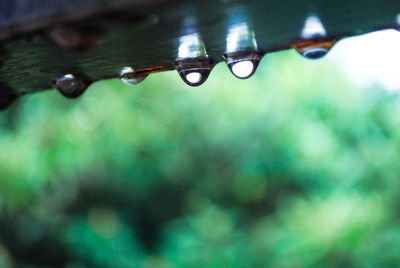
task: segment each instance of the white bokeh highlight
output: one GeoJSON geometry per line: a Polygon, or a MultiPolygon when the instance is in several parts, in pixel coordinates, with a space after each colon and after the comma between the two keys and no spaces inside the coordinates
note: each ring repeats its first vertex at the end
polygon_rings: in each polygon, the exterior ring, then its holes
{"type": "Polygon", "coordinates": [[[246,78],[251,75],[254,69],[254,64],[250,61],[240,61],[238,62],[233,64],[232,68],[232,72],[238,77],[242,78],[246,78]]]}
{"type": "Polygon", "coordinates": [[[194,84],[196,84],[200,82],[202,78],[202,77],[201,73],[197,72],[193,72],[186,75],[186,80],[191,83],[194,84]]]}
{"type": "Polygon", "coordinates": [[[399,73],[400,67],[400,32],[393,30],[385,30],[356,37],[345,39],[339,42],[335,48],[328,56],[331,60],[335,61],[342,70],[347,74],[350,79],[360,86],[367,87],[376,85],[383,87],[389,91],[400,91],[400,77],[399,73]]]}
{"type": "Polygon", "coordinates": [[[327,34],[326,30],[321,21],[316,15],[312,15],[308,16],[304,24],[304,26],[301,32],[301,37],[305,39],[309,39],[315,37],[325,37],[327,34]]]}

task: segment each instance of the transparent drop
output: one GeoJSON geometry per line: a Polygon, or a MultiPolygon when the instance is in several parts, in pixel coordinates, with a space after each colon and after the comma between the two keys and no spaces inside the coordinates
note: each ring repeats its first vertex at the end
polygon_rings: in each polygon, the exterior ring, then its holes
{"type": "Polygon", "coordinates": [[[326,37],[327,33],[327,32],[324,26],[318,16],[314,15],[309,15],[306,19],[304,26],[300,34],[301,38],[306,39],[314,38],[317,37],[326,37]]]}
{"type": "Polygon", "coordinates": [[[90,84],[90,82],[82,76],[71,74],[66,74],[60,78],[57,79],[54,84],[55,84],[56,89],[64,96],[68,98],[76,98],[83,94],[86,90],[90,84]]]}
{"type": "Polygon", "coordinates": [[[249,49],[256,52],[258,46],[254,32],[247,22],[242,22],[233,25],[229,27],[228,32],[226,38],[226,53],[230,54],[249,49]]]}
{"type": "Polygon", "coordinates": [[[319,59],[325,56],[331,49],[334,46],[335,42],[333,41],[303,41],[295,44],[293,47],[297,52],[303,56],[308,59],[319,59]]]}
{"type": "Polygon", "coordinates": [[[262,55],[259,54],[254,52],[249,52],[251,53],[237,53],[229,55],[225,55],[224,57],[227,64],[233,75],[237,77],[237,78],[244,79],[250,78],[255,72],[261,60],[262,56],[262,55]]]}
{"type": "Polygon", "coordinates": [[[143,81],[148,75],[146,74],[137,74],[133,68],[131,67],[126,67],[122,69],[120,73],[120,78],[123,83],[130,85],[135,85],[143,81]]]}
{"type": "Polygon", "coordinates": [[[180,76],[185,83],[189,85],[194,87],[202,85],[207,79],[212,70],[213,66],[208,58],[196,58],[192,59],[188,59],[179,61],[176,64],[176,68],[180,76]]]}
{"type": "Polygon", "coordinates": [[[194,87],[202,85],[207,79],[210,73],[211,73],[211,69],[205,68],[201,68],[203,69],[193,69],[183,70],[179,72],[179,74],[184,82],[189,85],[194,87]]]}

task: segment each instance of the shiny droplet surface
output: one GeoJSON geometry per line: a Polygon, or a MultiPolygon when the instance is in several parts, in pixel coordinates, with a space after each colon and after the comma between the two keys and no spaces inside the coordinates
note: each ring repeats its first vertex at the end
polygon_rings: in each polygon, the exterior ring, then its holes
{"type": "Polygon", "coordinates": [[[208,58],[204,58],[200,59],[189,59],[178,61],[176,64],[176,68],[179,74],[182,79],[186,84],[194,87],[202,85],[206,81],[210,74],[213,67],[208,58]]]}
{"type": "Polygon", "coordinates": [[[301,55],[308,59],[319,59],[325,56],[331,49],[335,44],[335,41],[314,41],[310,40],[312,41],[305,41],[299,42],[293,45],[293,48],[301,55]]]}
{"type": "Polygon", "coordinates": [[[185,79],[190,83],[195,84],[199,83],[202,79],[203,76],[202,76],[201,72],[193,71],[195,72],[188,72],[190,73],[186,74],[185,79]]]}
{"type": "Polygon", "coordinates": [[[237,77],[237,78],[244,79],[250,78],[255,72],[261,60],[262,57],[263,56],[255,52],[245,52],[243,53],[237,53],[229,55],[224,55],[224,58],[229,68],[233,75],[237,77]]]}
{"type": "Polygon", "coordinates": [[[327,32],[323,24],[320,19],[317,15],[312,14],[306,18],[304,25],[301,31],[300,36],[302,39],[309,39],[317,37],[325,37],[327,36],[327,32]]]}
{"type": "Polygon", "coordinates": [[[258,47],[254,31],[245,21],[240,23],[234,24],[229,27],[226,37],[226,49],[225,47],[226,54],[236,53],[240,51],[250,50],[251,51],[257,51],[258,47]]]}
{"type": "Polygon", "coordinates": [[[252,61],[240,61],[238,62],[233,64],[231,68],[231,70],[234,74],[236,76],[240,78],[246,78],[250,76],[254,71],[254,65],[252,61]]]}
{"type": "Polygon", "coordinates": [[[120,73],[120,78],[123,83],[130,85],[135,85],[143,81],[148,75],[146,74],[139,74],[131,67],[126,67],[122,69],[120,73]]]}
{"type": "Polygon", "coordinates": [[[90,84],[89,80],[80,75],[70,74],[66,74],[54,81],[54,84],[57,90],[64,96],[68,98],[76,98],[82,95],[86,90],[89,86],[90,84]]]}
{"type": "Polygon", "coordinates": [[[211,69],[201,68],[203,69],[193,69],[183,70],[179,72],[179,74],[184,82],[189,85],[194,87],[202,85],[207,79],[210,73],[211,73],[211,69]]]}

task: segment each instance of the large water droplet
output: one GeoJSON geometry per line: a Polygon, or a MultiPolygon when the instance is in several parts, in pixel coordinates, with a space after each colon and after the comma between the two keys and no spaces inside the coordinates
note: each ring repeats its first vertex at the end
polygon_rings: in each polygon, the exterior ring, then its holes
{"type": "Polygon", "coordinates": [[[305,41],[299,42],[293,45],[293,47],[297,52],[303,56],[308,59],[319,59],[325,56],[331,49],[334,45],[336,41],[314,41],[310,40],[312,41],[305,41]]]}
{"type": "Polygon", "coordinates": [[[254,52],[244,52],[242,53],[237,53],[228,55],[224,55],[224,58],[228,66],[231,71],[237,78],[244,79],[250,78],[255,72],[259,64],[262,57],[262,55],[254,52]]]}
{"type": "Polygon", "coordinates": [[[76,98],[83,94],[90,84],[89,80],[80,75],[69,74],[65,74],[65,75],[57,79],[54,84],[55,84],[56,89],[64,96],[68,98],[76,98]]]}
{"type": "Polygon", "coordinates": [[[121,70],[120,77],[121,81],[129,85],[134,85],[139,83],[143,81],[148,75],[146,74],[140,74],[136,73],[134,69],[131,67],[126,67],[121,70]]]}
{"type": "Polygon", "coordinates": [[[203,84],[207,79],[213,67],[208,58],[199,58],[197,59],[189,59],[178,61],[176,64],[176,68],[183,81],[187,84],[191,86],[199,86],[203,84]]]}

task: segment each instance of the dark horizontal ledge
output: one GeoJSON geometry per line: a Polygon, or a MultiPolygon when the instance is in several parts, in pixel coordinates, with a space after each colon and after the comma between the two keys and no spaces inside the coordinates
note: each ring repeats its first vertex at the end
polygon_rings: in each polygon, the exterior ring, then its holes
{"type": "Polygon", "coordinates": [[[0,2],[0,96],[16,96],[32,92],[53,88],[56,79],[67,73],[74,73],[85,76],[88,81],[95,81],[119,76],[124,67],[130,67],[144,76],[154,72],[177,69],[176,64],[182,62],[182,51],[187,50],[187,58],[204,57],[213,64],[223,60],[224,55],[228,53],[242,53],[246,52],[262,54],[290,48],[299,43],[306,41],[335,41],[341,38],[388,28],[397,28],[397,16],[400,12],[400,1],[386,0],[347,1],[341,0],[332,1],[320,0],[291,1],[273,0],[194,0],[190,1],[134,0],[116,0],[112,1],[98,0],[16,0],[12,1],[4,0],[0,2]],[[318,19],[326,33],[309,36],[301,34],[309,17],[318,19]]]}

